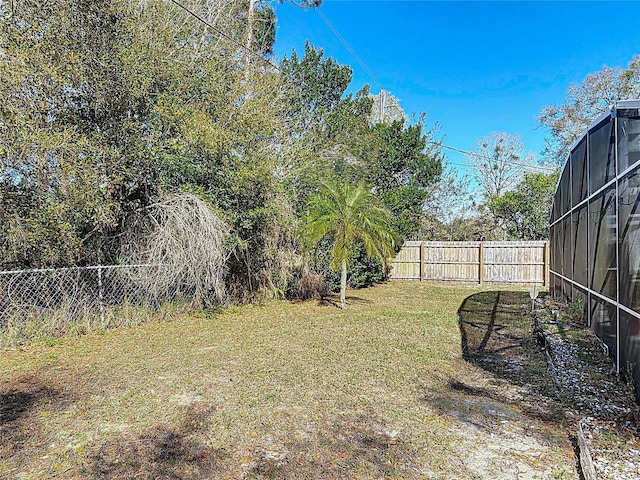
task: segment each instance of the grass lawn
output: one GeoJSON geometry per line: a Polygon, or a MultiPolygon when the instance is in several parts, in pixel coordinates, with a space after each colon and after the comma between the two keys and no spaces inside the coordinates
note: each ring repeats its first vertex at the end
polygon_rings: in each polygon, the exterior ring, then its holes
{"type": "MultiPolygon", "coordinates": [[[[317,301],[294,303],[275,301],[259,306],[236,307],[219,314],[200,314],[87,336],[3,351],[0,360],[0,478],[119,478],[126,479],[255,478],[363,479],[367,478],[446,479],[502,478],[515,478],[576,478],[572,447],[561,424],[523,400],[529,384],[463,359],[457,312],[466,298],[492,288],[396,281],[367,290],[348,292],[346,312],[317,301]]],[[[526,318],[528,293],[510,294],[520,299],[504,309],[506,315],[526,318]]],[[[490,301],[478,311],[496,312],[490,301]]]]}

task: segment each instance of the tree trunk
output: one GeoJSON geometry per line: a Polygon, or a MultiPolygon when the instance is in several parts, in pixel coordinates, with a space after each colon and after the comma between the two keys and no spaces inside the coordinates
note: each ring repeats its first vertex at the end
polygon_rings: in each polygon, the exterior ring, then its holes
{"type": "Polygon", "coordinates": [[[247,22],[246,29],[247,27],[246,50],[245,54],[246,58],[246,62],[245,66],[247,76],[249,70],[251,61],[251,57],[253,38],[253,32],[254,18],[255,6],[256,0],[249,0],[248,12],[247,17],[247,22]]]}
{"type": "Polygon", "coordinates": [[[347,270],[347,265],[346,260],[343,260],[341,267],[342,267],[341,272],[341,289],[340,294],[341,306],[342,310],[346,308],[346,292],[347,270]]]}

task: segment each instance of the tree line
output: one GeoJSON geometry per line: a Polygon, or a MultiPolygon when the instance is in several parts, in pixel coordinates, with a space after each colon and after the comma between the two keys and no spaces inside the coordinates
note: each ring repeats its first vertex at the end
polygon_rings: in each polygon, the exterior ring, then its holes
{"type": "MultiPolygon", "coordinates": [[[[546,192],[556,184],[552,177],[525,176],[473,206],[479,214],[455,217],[446,202],[462,205],[469,201],[468,185],[453,176],[442,151],[437,128],[429,128],[424,116],[382,115],[377,100],[366,85],[355,93],[348,93],[353,71],[310,44],[277,62],[273,58],[276,16],[267,2],[239,0],[185,0],[182,4],[202,18],[198,19],[174,3],[161,0],[23,0],[0,5],[0,265],[4,269],[153,261],[173,263],[175,272],[192,269],[188,278],[210,278],[196,273],[224,261],[221,276],[199,287],[204,299],[210,289],[219,301],[221,281],[228,299],[248,302],[265,296],[304,297],[336,286],[345,269],[336,267],[332,238],[326,235],[307,247],[301,236],[317,196],[335,186],[362,186],[379,200],[388,213],[396,245],[409,238],[444,237],[455,239],[499,234],[517,238],[545,235],[545,199],[536,212],[514,213],[516,205],[532,198],[531,190],[546,192]],[[178,249],[201,253],[186,257],[178,249]]],[[[385,277],[384,264],[368,255],[372,251],[365,238],[355,236],[347,253],[351,286],[366,286],[385,277]]],[[[544,123],[561,116],[559,108],[547,112],[544,123]]]]}

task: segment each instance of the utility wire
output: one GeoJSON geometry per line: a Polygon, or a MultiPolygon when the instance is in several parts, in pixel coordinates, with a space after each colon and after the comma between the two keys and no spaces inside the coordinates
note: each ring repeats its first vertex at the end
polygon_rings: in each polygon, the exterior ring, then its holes
{"type": "MultiPolygon", "coordinates": [[[[496,159],[491,157],[474,152],[468,151],[445,145],[439,142],[428,142],[426,143],[437,145],[442,148],[460,153],[471,156],[496,162],[496,159]]],[[[547,167],[539,165],[533,165],[519,162],[515,162],[504,160],[500,160],[500,164],[501,163],[533,169],[546,171],[551,172],[555,172],[556,169],[552,167],[547,167]]]]}
{"type": "MultiPolygon", "coordinates": [[[[381,83],[380,83],[372,72],[359,57],[348,43],[331,23],[318,7],[313,7],[318,14],[334,33],[341,42],[365,71],[373,81],[381,90],[385,90],[381,83]]],[[[440,146],[442,148],[449,150],[484,159],[495,161],[493,158],[473,152],[463,150],[445,145],[439,142],[428,142],[428,143],[440,146]]],[[[500,161],[502,163],[534,169],[552,172],[556,170],[550,167],[538,166],[514,162],[504,161],[500,161]]]]}
{"type": "MultiPolygon", "coordinates": [[[[262,56],[238,42],[230,36],[187,7],[176,0],[169,0],[174,4],[205,25],[249,54],[257,58],[270,67],[280,73],[285,75],[292,81],[294,86],[298,86],[297,83],[309,88],[301,79],[297,79],[281,70],[278,66],[262,56]]],[[[365,71],[374,82],[382,90],[386,90],[371,71],[358,56],[353,49],[348,43],[340,34],[318,7],[313,7],[316,11],[365,71]]],[[[484,159],[495,161],[495,159],[473,152],[468,151],[445,145],[439,142],[426,142],[445,149],[484,159]]],[[[536,166],[513,162],[501,161],[503,163],[552,172],[556,170],[550,167],[536,166]]]]}
{"type": "Polygon", "coordinates": [[[233,43],[237,46],[251,55],[259,59],[280,73],[284,73],[279,67],[265,58],[261,55],[241,44],[224,32],[210,23],[199,15],[194,12],[187,7],[176,0],[169,0],[174,4],[198,20],[202,23],[210,28],[220,35],[233,43]]]}
{"type": "Polygon", "coordinates": [[[382,91],[384,88],[371,71],[358,56],[352,48],[340,34],[337,29],[333,26],[327,18],[321,11],[318,7],[313,7],[318,14],[334,33],[361,66],[374,82],[379,86],[382,91]]]}
{"type": "Polygon", "coordinates": [[[281,68],[261,55],[246,47],[218,28],[187,7],[176,0],[169,0],[174,4],[202,23],[207,26],[226,39],[249,54],[257,58],[270,67],[279,73],[287,77],[291,81],[291,85],[302,95],[302,87],[304,87],[315,92],[317,94],[321,93],[319,89],[315,89],[306,84],[302,78],[295,78],[292,74],[284,72],[281,68]]]}

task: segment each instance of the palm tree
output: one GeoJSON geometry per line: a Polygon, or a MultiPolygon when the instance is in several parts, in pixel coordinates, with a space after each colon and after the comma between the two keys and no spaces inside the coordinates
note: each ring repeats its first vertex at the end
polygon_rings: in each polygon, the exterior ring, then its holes
{"type": "Polygon", "coordinates": [[[393,257],[396,236],[391,224],[390,214],[366,185],[354,185],[347,183],[326,182],[319,193],[310,199],[303,229],[303,235],[309,243],[315,244],[328,235],[333,237],[332,259],[331,267],[336,270],[341,269],[341,288],[340,297],[342,309],[346,308],[346,291],[347,267],[352,251],[358,245],[357,240],[361,241],[368,256],[377,258],[384,262],[393,257]]]}

